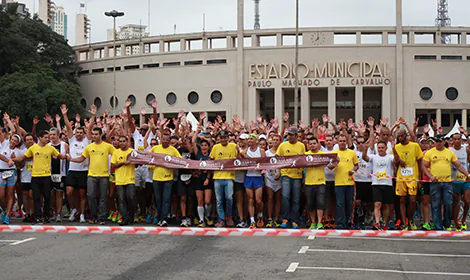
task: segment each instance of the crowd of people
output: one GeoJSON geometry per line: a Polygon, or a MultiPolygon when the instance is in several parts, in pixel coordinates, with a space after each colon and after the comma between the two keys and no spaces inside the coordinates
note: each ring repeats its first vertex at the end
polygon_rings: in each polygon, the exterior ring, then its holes
{"type": "Polygon", "coordinates": [[[10,224],[12,217],[24,217],[23,222],[37,224],[62,222],[62,215],[72,221],[102,225],[115,222],[122,226],[138,223],[154,224],[161,227],[177,222],[178,226],[261,228],[297,228],[305,226],[311,229],[362,229],[371,227],[375,230],[416,230],[419,216],[420,229],[453,230],[465,230],[470,202],[469,156],[468,133],[462,126],[457,133],[446,139],[435,122],[424,127],[422,135],[418,135],[418,120],[411,126],[401,117],[389,128],[388,119],[376,120],[370,116],[366,121],[341,120],[336,124],[326,115],[307,123],[289,124],[289,114],[285,113],[282,119],[265,120],[259,115],[255,121],[246,122],[235,114],[230,123],[218,116],[212,123],[206,120],[205,114],[200,114],[197,129],[186,117],[185,112],[180,112],[176,118],[166,119],[158,114],[156,100],[151,105],[153,112],[147,120],[144,107],[137,121],[130,113],[131,101],[127,99],[123,113],[111,117],[106,110],[103,116],[96,116],[97,109],[93,104],[89,111],[90,117],[84,120],[77,114],[74,120],[69,120],[67,107],[63,104],[55,118],[47,114],[44,119],[51,129],[35,132],[40,119],[36,116],[30,133],[20,126],[19,118],[10,118],[6,112],[3,116],[4,127],[0,133],[0,201],[3,224],[10,224]],[[218,171],[171,169],[158,165],[134,165],[126,158],[134,150],[143,151],[202,161],[223,159],[305,155],[337,154],[337,160],[332,160],[327,166],[276,170],[218,171]],[[428,136],[431,128],[435,137],[428,136]]]}

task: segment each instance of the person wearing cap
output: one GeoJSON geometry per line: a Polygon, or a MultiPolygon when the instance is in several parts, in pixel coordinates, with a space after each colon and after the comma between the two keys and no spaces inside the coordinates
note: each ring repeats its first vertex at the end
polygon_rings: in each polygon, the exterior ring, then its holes
{"type": "MultiPolygon", "coordinates": [[[[281,170],[282,201],[281,208],[281,213],[282,221],[281,228],[287,228],[289,221],[293,228],[295,229],[299,228],[298,224],[299,220],[299,206],[302,182],[302,168],[291,168],[287,169],[285,168],[281,170]]],[[[295,126],[288,127],[288,140],[280,145],[276,153],[277,156],[293,156],[302,155],[306,153],[305,145],[298,141],[298,130],[295,126]]]]}
{"type": "MultiPolygon", "coordinates": [[[[217,210],[219,219],[217,225],[220,228],[225,226],[232,227],[234,226],[232,215],[233,195],[233,181],[235,178],[235,171],[229,171],[219,170],[213,172],[214,186],[216,196],[217,210]],[[226,214],[223,205],[224,197],[226,202],[226,214]]],[[[238,157],[238,151],[235,143],[228,143],[228,133],[224,130],[219,133],[220,143],[215,145],[211,150],[210,157],[212,160],[229,159],[233,159],[238,157]]]]}
{"type": "MultiPolygon", "coordinates": [[[[470,184],[466,179],[464,175],[455,168],[455,166],[452,166],[453,205],[452,217],[454,221],[456,230],[466,229],[466,218],[468,214],[470,203],[470,184]],[[463,211],[462,222],[458,219],[460,208],[460,202],[463,195],[464,206],[463,211]]],[[[462,136],[459,132],[452,135],[452,146],[448,149],[453,152],[454,152],[463,167],[468,171],[468,165],[470,153],[470,149],[468,145],[465,148],[462,144],[462,136]]],[[[468,139],[468,134],[467,135],[466,139],[468,139]]],[[[467,133],[465,130],[464,133],[467,133]]]]}
{"type": "Polygon", "coordinates": [[[455,153],[446,148],[445,149],[444,137],[438,135],[435,139],[435,148],[433,148],[426,153],[423,160],[423,170],[429,178],[431,182],[430,186],[432,215],[435,230],[451,230],[451,225],[452,205],[453,199],[452,195],[453,191],[452,184],[452,174],[451,165],[453,165],[458,171],[462,173],[466,181],[470,181],[468,172],[462,165],[455,154],[455,153]],[[442,217],[442,210],[441,205],[444,205],[444,217],[442,217]]]}
{"type": "MultiPolygon", "coordinates": [[[[257,228],[255,227],[262,228],[264,224],[263,219],[263,214],[264,206],[262,198],[263,198],[263,188],[264,183],[262,175],[260,170],[247,170],[245,177],[244,184],[246,192],[248,199],[248,210],[250,217],[250,229],[257,228]],[[258,211],[257,217],[257,221],[255,223],[255,199],[256,201],[256,208],[258,211]]],[[[266,156],[265,150],[261,148],[257,145],[257,136],[254,134],[250,134],[248,141],[248,147],[240,152],[241,158],[261,158],[266,156]]]]}

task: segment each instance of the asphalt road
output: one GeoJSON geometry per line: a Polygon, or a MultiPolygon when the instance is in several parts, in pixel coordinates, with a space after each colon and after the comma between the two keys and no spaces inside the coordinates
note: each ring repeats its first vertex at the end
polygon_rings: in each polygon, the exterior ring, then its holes
{"type": "Polygon", "coordinates": [[[203,237],[181,236],[157,236],[31,233],[0,233],[0,253],[2,257],[0,264],[0,279],[16,280],[33,279],[65,279],[70,280],[83,279],[228,279],[373,279],[470,279],[470,239],[458,239],[346,238],[266,237],[203,237]]]}

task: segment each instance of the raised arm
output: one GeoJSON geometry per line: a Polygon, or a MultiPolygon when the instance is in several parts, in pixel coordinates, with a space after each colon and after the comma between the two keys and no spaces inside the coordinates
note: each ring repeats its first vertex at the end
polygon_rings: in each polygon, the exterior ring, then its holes
{"type": "Polygon", "coordinates": [[[67,129],[67,138],[69,139],[73,137],[73,131],[69,120],[67,115],[68,111],[68,110],[65,104],[62,104],[60,108],[61,109],[62,117],[63,115],[65,125],[67,129]]]}
{"type": "Polygon", "coordinates": [[[128,122],[129,130],[132,134],[135,130],[135,125],[131,118],[133,118],[131,114],[130,107],[132,103],[130,99],[126,99],[125,107],[127,116],[128,118],[128,122]]]}
{"type": "Polygon", "coordinates": [[[89,112],[91,115],[91,116],[88,123],[86,135],[89,140],[93,139],[92,138],[92,131],[94,124],[96,118],[97,108],[93,103],[89,112]]]}

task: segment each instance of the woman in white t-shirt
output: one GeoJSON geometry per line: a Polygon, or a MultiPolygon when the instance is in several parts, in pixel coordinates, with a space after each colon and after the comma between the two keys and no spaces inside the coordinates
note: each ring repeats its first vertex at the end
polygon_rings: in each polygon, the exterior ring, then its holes
{"type": "Polygon", "coordinates": [[[7,196],[7,206],[6,210],[2,214],[2,224],[10,224],[10,214],[15,200],[14,193],[17,180],[17,172],[15,164],[11,159],[15,157],[20,154],[20,150],[18,148],[21,141],[21,137],[16,134],[12,135],[9,140],[5,139],[5,135],[0,131],[0,201],[3,201],[7,196]]]}

